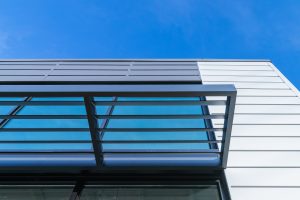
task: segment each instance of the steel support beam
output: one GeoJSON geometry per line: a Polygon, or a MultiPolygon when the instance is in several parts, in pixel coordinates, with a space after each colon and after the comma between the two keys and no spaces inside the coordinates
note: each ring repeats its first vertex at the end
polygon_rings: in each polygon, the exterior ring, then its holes
{"type": "Polygon", "coordinates": [[[223,136],[222,140],[223,140],[221,151],[222,155],[221,160],[222,167],[225,168],[227,167],[227,163],[229,151],[229,149],[231,134],[233,120],[235,107],[236,97],[236,93],[235,93],[232,95],[227,97],[227,106],[226,106],[224,124],[223,136]]]}
{"type": "MultiPolygon", "coordinates": [[[[16,114],[25,106],[21,105],[18,105],[12,109],[7,116],[10,116],[6,118],[2,118],[2,120],[0,120],[0,128],[2,128],[9,122],[10,118],[11,117],[16,116],[16,114]]],[[[27,97],[21,102],[26,102],[26,103],[30,101],[33,98],[31,97],[27,97]]]]}
{"type": "Polygon", "coordinates": [[[103,160],[102,150],[100,147],[100,138],[98,128],[99,128],[98,121],[96,117],[96,109],[94,103],[94,98],[92,97],[84,97],[84,100],[87,114],[90,132],[92,141],[95,158],[97,167],[99,168],[102,166],[103,160]]]}

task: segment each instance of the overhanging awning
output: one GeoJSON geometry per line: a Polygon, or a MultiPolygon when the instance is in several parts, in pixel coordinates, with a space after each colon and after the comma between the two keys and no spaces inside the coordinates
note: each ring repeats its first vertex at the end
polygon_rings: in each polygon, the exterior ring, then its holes
{"type": "Polygon", "coordinates": [[[169,84],[109,84],[87,85],[35,85],[0,85],[0,98],[11,98],[16,97],[25,99],[21,100],[0,100],[0,106],[13,106],[12,112],[1,114],[2,124],[0,128],[0,134],[21,133],[37,133],[41,135],[45,133],[70,133],[62,139],[60,137],[43,140],[39,137],[25,140],[16,140],[12,138],[0,141],[2,145],[14,144],[15,146],[29,144],[47,145],[52,144],[78,144],[90,144],[92,148],[54,148],[43,150],[41,146],[37,149],[16,148],[12,150],[1,148],[0,153],[0,168],[17,168],[22,167],[30,168],[51,167],[56,168],[65,167],[75,168],[104,169],[111,168],[122,169],[134,167],[142,168],[149,167],[165,168],[182,167],[193,167],[226,168],[236,95],[236,88],[232,85],[169,84]],[[85,108],[86,114],[36,114],[32,113],[18,114],[17,111],[27,106],[45,107],[58,106],[81,106],[85,108]],[[79,120],[87,126],[79,126],[75,123],[75,127],[65,127],[62,123],[62,127],[45,127],[38,124],[27,124],[20,121],[17,126],[9,126],[8,120],[35,120],[33,119],[44,120],[73,120],[79,120]],[[150,134],[177,133],[187,134],[193,132],[198,134],[205,133],[207,137],[200,139],[183,138],[179,136],[160,139],[142,138],[150,134]],[[171,106],[200,106],[201,112],[188,111],[186,107],[179,113],[166,109],[171,106]],[[207,106],[225,106],[224,113],[209,114],[207,106]],[[214,127],[206,120],[224,119],[224,127],[214,127]],[[90,138],[74,139],[75,132],[86,132],[90,133],[90,138]],[[152,114],[152,106],[161,106],[168,111],[165,113],[152,114]],[[122,139],[103,138],[105,133],[112,133],[119,134],[122,139]],[[127,125],[138,120],[144,120],[140,126],[131,127],[127,125]],[[122,108],[128,106],[134,106],[134,112],[126,113],[122,108]],[[138,140],[132,138],[134,133],[145,134],[138,140]],[[206,100],[207,96],[218,96],[221,100],[206,100]],[[123,119],[122,123],[115,123],[115,127],[108,123],[123,119]],[[167,127],[165,125],[174,119],[174,125],[167,127]],[[106,108],[104,113],[99,111],[102,105],[106,108]],[[193,124],[189,128],[189,121],[193,120],[193,124]],[[46,99],[40,100],[33,100],[42,97],[46,99]],[[176,148],[169,149],[174,143],[176,148]],[[159,143],[158,148],[151,148],[159,143]],[[67,100],[72,97],[80,99],[67,100]],[[63,98],[58,100],[52,98],[63,98]],[[199,145],[192,148],[194,144],[199,145]],[[156,125],[161,122],[160,126],[156,125]]]}

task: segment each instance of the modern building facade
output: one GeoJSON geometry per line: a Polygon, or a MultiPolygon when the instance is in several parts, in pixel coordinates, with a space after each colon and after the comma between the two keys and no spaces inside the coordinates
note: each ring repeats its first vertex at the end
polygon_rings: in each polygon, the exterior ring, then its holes
{"type": "Polygon", "coordinates": [[[299,154],[300,136],[300,105],[299,92],[278,70],[270,61],[266,60],[1,60],[0,65],[0,199],[159,199],[200,199],[209,200],[232,199],[236,200],[261,199],[296,199],[300,194],[300,158],[299,154]]]}

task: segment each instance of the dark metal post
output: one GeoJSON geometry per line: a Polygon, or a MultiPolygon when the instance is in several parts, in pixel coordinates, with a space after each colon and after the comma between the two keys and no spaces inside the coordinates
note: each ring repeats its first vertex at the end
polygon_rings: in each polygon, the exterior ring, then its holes
{"type": "MultiPolygon", "coordinates": [[[[103,135],[104,137],[104,133],[103,129],[106,129],[108,125],[109,121],[109,119],[108,118],[104,118],[102,123],[100,129],[102,129],[102,131],[100,131],[99,138],[100,136],[100,141],[102,141],[103,135]]],[[[107,110],[106,115],[108,116],[112,115],[114,109],[114,105],[110,105],[108,109],[107,110]]],[[[112,101],[114,102],[117,101],[117,97],[113,97],[112,101]]],[[[101,142],[100,148],[101,148],[101,152],[103,152],[103,145],[101,142]]]]}
{"type": "Polygon", "coordinates": [[[80,196],[84,187],[84,183],[81,181],[77,181],[69,198],[69,200],[80,200],[80,196]]]}
{"type": "Polygon", "coordinates": [[[229,151],[229,147],[230,143],[232,126],[234,114],[235,105],[236,97],[236,93],[233,93],[233,94],[227,97],[227,104],[225,112],[224,127],[222,142],[222,148],[221,153],[223,154],[221,160],[222,158],[221,162],[222,168],[226,168],[227,166],[228,155],[229,151]]]}

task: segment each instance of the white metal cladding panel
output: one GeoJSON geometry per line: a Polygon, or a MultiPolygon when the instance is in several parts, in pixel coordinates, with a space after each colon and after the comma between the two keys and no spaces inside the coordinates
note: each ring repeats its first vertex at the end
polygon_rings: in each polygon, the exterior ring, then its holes
{"type": "MultiPolygon", "coordinates": [[[[238,91],[235,114],[232,131],[232,135],[227,169],[226,173],[231,195],[233,200],[265,200],[299,199],[300,193],[300,104],[299,93],[291,83],[269,62],[200,62],[198,63],[202,78],[204,84],[225,83],[232,83],[236,85],[238,91]]],[[[212,106],[209,108],[211,113],[219,113],[225,109],[221,106],[212,106]]],[[[213,120],[214,127],[222,126],[223,120],[213,120]]]]}
{"type": "Polygon", "coordinates": [[[232,199],[249,200],[298,200],[300,195],[300,188],[298,187],[291,187],[287,188],[283,187],[235,187],[231,189],[232,199]]]}
{"type": "MultiPolygon", "coordinates": [[[[205,76],[206,82],[208,83],[213,81],[214,82],[218,81],[221,82],[252,82],[256,83],[265,82],[269,83],[276,82],[283,82],[281,78],[280,80],[280,77],[272,76],[273,77],[265,76],[237,76],[239,75],[221,76],[211,75],[209,76],[205,76]]],[[[202,74],[201,74],[202,76],[204,75],[202,74]]]]}
{"type": "Polygon", "coordinates": [[[282,137],[295,136],[299,136],[300,138],[300,126],[299,124],[293,125],[270,125],[272,124],[265,125],[261,125],[254,124],[250,125],[234,125],[233,128],[232,132],[232,136],[245,136],[249,137],[254,136],[271,136],[269,137],[278,136],[282,137]]]}
{"type": "Polygon", "coordinates": [[[300,141],[300,137],[247,137],[249,138],[241,137],[232,137],[231,140],[230,146],[230,150],[236,150],[234,151],[245,150],[279,150],[277,151],[284,150],[295,150],[300,151],[300,144],[299,146],[300,141]]]}
{"type": "MultiPolygon", "coordinates": [[[[249,114],[247,113],[256,114],[275,114],[277,113],[281,115],[282,114],[300,114],[300,104],[294,105],[239,105],[239,104],[235,106],[235,114],[249,114]]],[[[210,106],[210,110],[211,114],[218,113],[222,112],[225,108],[225,106],[210,106]]]]}
{"type": "Polygon", "coordinates": [[[234,186],[289,186],[296,186],[300,187],[299,183],[300,175],[300,169],[298,168],[291,168],[283,170],[279,168],[229,168],[229,169],[225,171],[227,172],[227,176],[232,176],[231,181],[231,185],[234,186]],[[264,179],[257,179],[257,176],[262,177],[264,177],[264,179]],[[276,176],[273,175],[276,174],[276,176]]]}
{"type": "MultiPolygon", "coordinates": [[[[282,83],[264,83],[266,82],[258,83],[240,82],[236,82],[235,85],[236,88],[239,89],[289,89],[289,88],[286,84],[282,83]]],[[[228,84],[228,82],[215,82],[211,81],[213,82],[208,82],[205,84],[228,84]]]]}

